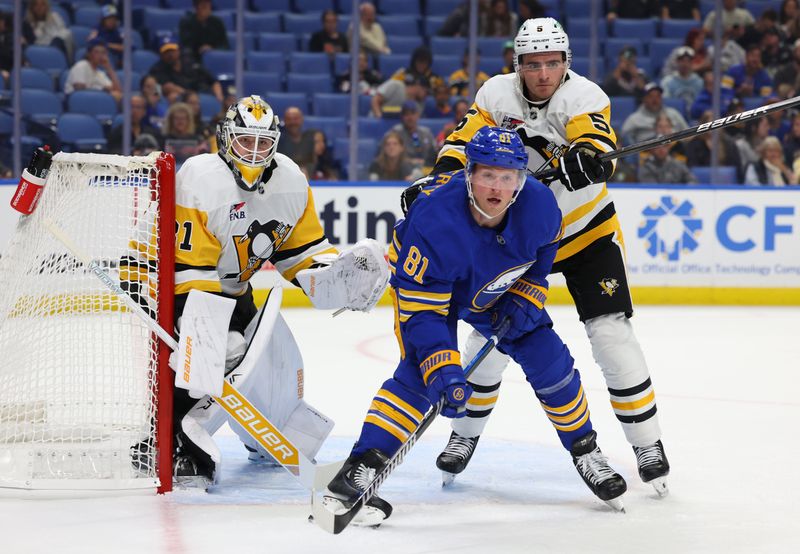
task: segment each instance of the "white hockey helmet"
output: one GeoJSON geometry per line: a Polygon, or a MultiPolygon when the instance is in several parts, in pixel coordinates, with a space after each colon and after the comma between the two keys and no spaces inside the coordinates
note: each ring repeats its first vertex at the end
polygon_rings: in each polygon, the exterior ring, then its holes
{"type": "Polygon", "coordinates": [[[566,77],[567,71],[571,65],[572,55],[569,45],[569,38],[562,26],[556,19],[548,17],[526,20],[521,26],[515,38],[514,45],[514,55],[513,64],[518,77],[520,89],[524,96],[523,80],[519,70],[520,66],[519,62],[522,55],[531,53],[564,52],[565,70],[562,82],[566,77]]]}
{"type": "Polygon", "coordinates": [[[220,156],[226,161],[233,172],[238,185],[245,190],[252,191],[258,188],[260,180],[265,168],[269,166],[275,154],[280,136],[279,119],[269,104],[256,94],[242,98],[228,108],[224,118],[217,125],[217,140],[220,156]]]}

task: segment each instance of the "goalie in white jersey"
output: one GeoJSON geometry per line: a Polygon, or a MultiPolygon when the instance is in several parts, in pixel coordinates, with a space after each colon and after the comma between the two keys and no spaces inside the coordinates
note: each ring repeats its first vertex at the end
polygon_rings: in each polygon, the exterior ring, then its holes
{"type": "MultiPolygon", "coordinates": [[[[303,401],[302,358],[289,329],[278,313],[271,337],[257,343],[260,319],[254,301],[250,279],[269,260],[285,279],[301,285],[317,308],[344,308],[367,311],[378,301],[388,280],[388,267],[377,243],[368,239],[340,253],[329,243],[320,225],[307,179],[292,160],[276,151],[280,136],[278,119],[271,107],[258,96],[249,96],[229,107],[217,130],[218,153],[196,155],[185,162],[176,176],[176,233],[175,318],[178,329],[189,291],[195,289],[236,299],[227,339],[226,374],[235,377],[235,386],[309,458],[313,458],[333,423],[303,401]],[[247,347],[251,344],[261,344],[263,348],[247,347]],[[313,275],[313,288],[307,285],[313,275]]],[[[184,389],[175,389],[175,475],[177,482],[208,484],[214,481],[220,453],[210,436],[227,420],[220,407],[208,398],[192,399],[184,389]]],[[[233,425],[254,460],[269,456],[239,425],[233,425]]]]}
{"type": "MultiPolygon", "coordinates": [[[[613,162],[601,162],[596,155],[616,149],[616,136],[610,124],[610,102],[606,94],[594,83],[570,70],[571,54],[568,35],[554,18],[541,18],[525,21],[515,39],[515,73],[493,77],[481,87],[467,115],[447,138],[432,173],[437,174],[465,167],[464,147],[477,130],[485,126],[498,126],[518,132],[529,154],[528,169],[533,172],[556,166],[560,173],[549,184],[561,210],[565,227],[552,272],[563,273],[592,346],[594,357],[603,372],[611,398],[611,404],[636,455],[640,477],[646,482],[651,482],[660,494],[666,493],[666,477],[670,468],[661,442],[654,393],[645,359],[629,322],[633,309],[625,270],[623,238],[613,203],[604,182],[613,174],[613,162]]],[[[502,373],[509,359],[495,350],[474,373],[469,381],[475,392],[467,404],[467,417],[453,420],[451,440],[437,460],[437,466],[451,476],[465,469],[498,397],[502,373]]],[[[482,341],[474,332],[468,341],[464,359],[470,359],[482,341]]],[[[404,195],[404,209],[413,198],[414,185],[404,195]]]]}

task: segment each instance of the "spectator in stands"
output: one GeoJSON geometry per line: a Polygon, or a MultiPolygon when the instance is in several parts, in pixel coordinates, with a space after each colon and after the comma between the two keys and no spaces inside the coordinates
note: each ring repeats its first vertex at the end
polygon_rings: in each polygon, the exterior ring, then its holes
{"type": "Polygon", "coordinates": [[[692,106],[697,95],[703,90],[704,82],[700,76],[692,71],[692,62],[694,55],[694,51],[689,47],[683,46],[681,51],[678,52],[677,58],[677,71],[669,75],[662,80],[661,85],[664,90],[664,98],[678,98],[683,100],[686,106],[692,106]]]}
{"type": "Polygon", "coordinates": [[[783,41],[776,29],[772,29],[765,32],[759,45],[762,53],[762,63],[765,70],[772,79],[780,68],[792,60],[792,53],[783,41]]]}
{"type": "Polygon", "coordinates": [[[195,62],[201,62],[203,53],[212,49],[229,50],[229,42],[224,22],[212,13],[212,0],[193,0],[194,12],[188,14],[179,21],[179,39],[182,46],[192,57],[195,62]]]}
{"type": "Polygon", "coordinates": [[[688,125],[681,113],[671,107],[663,105],[663,90],[657,83],[651,82],[645,86],[640,106],[624,122],[622,128],[622,138],[629,143],[637,143],[654,137],[656,120],[659,114],[663,112],[667,115],[675,131],[686,129],[688,125]]]}
{"type": "Polygon", "coordinates": [[[768,9],[762,13],[754,23],[744,28],[744,31],[737,41],[742,47],[746,49],[752,44],[760,44],[766,32],[775,31],[782,40],[784,33],[778,31],[778,16],[776,10],[768,9]]]}
{"type": "Polygon", "coordinates": [[[773,81],[763,68],[761,57],[760,45],[754,44],[748,47],[744,63],[730,67],[722,78],[721,87],[732,90],[736,96],[743,98],[758,96],[765,98],[769,97],[773,91],[773,81]]]}
{"type": "MultiPolygon", "coordinates": [[[[147,104],[145,99],[140,93],[135,93],[130,97],[131,131],[130,144],[133,145],[142,133],[152,137],[156,140],[156,149],[160,148],[162,139],[161,135],[158,129],[149,125],[146,118],[147,110],[147,104]]],[[[108,144],[108,149],[111,154],[122,154],[123,133],[124,125],[121,123],[112,127],[109,133],[108,144]]]]}
{"type": "Polygon", "coordinates": [[[635,47],[631,46],[627,46],[620,50],[616,67],[607,76],[602,86],[607,95],[612,96],[641,96],[647,81],[647,76],[642,68],[637,67],[637,51],[635,47]]]}
{"type": "Polygon", "coordinates": [[[108,4],[101,7],[101,16],[97,27],[91,31],[87,38],[90,41],[98,37],[105,42],[109,51],[113,58],[117,67],[119,67],[123,51],[123,37],[120,26],[117,9],[113,4],[108,4]]]}
{"type": "Polygon", "coordinates": [[[744,183],[750,185],[764,185],[775,186],[798,185],[797,176],[786,163],[784,158],[783,149],[780,142],[776,137],[767,136],[758,147],[759,160],[749,164],[745,172],[744,183]]]}
{"type": "Polygon", "coordinates": [[[332,57],[337,53],[348,52],[348,42],[345,36],[338,31],[338,16],[335,11],[329,9],[324,11],[321,16],[322,28],[311,35],[309,46],[309,51],[314,52],[323,52],[332,57]]]}
{"type": "Polygon", "coordinates": [[[786,63],[775,73],[774,80],[774,85],[776,89],[782,85],[789,85],[789,90],[786,96],[794,96],[800,89],[800,38],[794,42],[791,60],[786,63]]]}
{"type": "Polygon", "coordinates": [[[749,164],[756,163],[760,158],[759,151],[759,147],[764,140],[769,136],[769,124],[765,117],[748,121],[745,125],[745,132],[743,137],[735,141],[739,152],[740,161],[743,172],[749,164]]]}
{"type": "Polygon", "coordinates": [[[109,57],[105,42],[100,39],[94,39],[87,44],[85,57],[70,68],[64,87],[64,93],[69,94],[77,90],[100,90],[110,93],[118,103],[122,96],[122,91],[120,83],[109,57]]]}
{"type": "MultiPolygon", "coordinates": [[[[697,180],[684,162],[676,156],[672,149],[673,143],[660,146],[651,150],[650,155],[645,158],[639,169],[639,180],[644,183],[663,183],[686,184],[695,184],[697,180]]],[[[667,116],[661,115],[658,119],[654,129],[656,136],[662,136],[670,134],[674,131],[667,116]]]]}
{"type": "Polygon", "coordinates": [[[197,154],[209,151],[209,146],[206,140],[197,132],[191,108],[188,104],[181,102],[175,102],[168,110],[162,128],[164,139],[164,150],[174,155],[177,163],[181,163],[188,158],[197,154]]]}
{"type": "Polygon", "coordinates": [[[401,116],[401,122],[395,125],[391,130],[399,135],[404,144],[406,155],[414,167],[420,169],[424,168],[426,174],[435,163],[437,152],[435,139],[430,129],[419,125],[420,108],[416,102],[408,101],[402,105],[401,116]]]}
{"type": "MultiPolygon", "coordinates": [[[[726,134],[735,140],[745,136],[745,124],[747,120],[743,121],[739,121],[733,125],[729,125],[724,128],[724,133],[726,134]]],[[[725,116],[731,116],[745,111],[742,100],[734,96],[729,103],[727,111],[721,113],[725,116]]]]}
{"type": "Polygon", "coordinates": [[[692,71],[701,75],[705,69],[710,69],[712,60],[705,44],[706,32],[699,26],[688,31],[683,45],[675,48],[670,54],[662,67],[662,76],[666,76],[677,71],[677,55],[683,46],[689,46],[694,52],[694,56],[692,60],[692,71]]]}
{"type": "Polygon", "coordinates": [[[429,82],[430,86],[434,87],[438,84],[444,82],[441,77],[433,73],[432,68],[433,57],[429,48],[423,45],[415,49],[412,53],[410,60],[409,66],[397,70],[392,76],[393,79],[402,81],[409,74],[416,77],[424,77],[429,82]]]}
{"type": "MultiPolygon", "coordinates": [[[[374,4],[366,2],[359,5],[360,30],[360,48],[375,56],[382,54],[390,54],[391,50],[388,45],[385,33],[381,25],[376,20],[376,12],[374,4]]],[[[348,31],[348,39],[352,44],[352,22],[348,31]]]]}
{"type": "Polygon", "coordinates": [[[403,141],[398,133],[391,130],[384,135],[381,141],[379,151],[368,170],[369,180],[374,181],[380,180],[393,181],[412,181],[420,176],[421,172],[415,168],[407,158],[403,141]]]}
{"type": "MultiPolygon", "coordinates": [[[[694,102],[690,105],[689,114],[692,119],[699,119],[704,112],[712,108],[713,97],[715,85],[713,70],[707,69],[702,72],[701,77],[703,81],[703,88],[695,98],[694,102]]],[[[728,112],[730,104],[734,97],[733,90],[721,88],[720,91],[720,110],[722,114],[728,112]]]]}
{"type": "Polygon", "coordinates": [[[314,167],[310,178],[316,180],[339,180],[343,173],[341,165],[333,156],[327,145],[325,134],[318,130],[313,132],[314,146],[314,167]]]}
{"type": "Polygon", "coordinates": [[[216,126],[213,127],[203,121],[202,112],[202,108],[199,94],[195,91],[188,91],[181,97],[181,101],[190,106],[195,127],[197,133],[205,139],[208,140],[215,135],[216,126]]]}
{"type": "Polygon", "coordinates": [[[800,112],[793,112],[791,119],[791,127],[784,137],[783,141],[785,158],[788,165],[793,166],[793,171],[798,172],[798,168],[794,165],[800,161],[800,112]]]}
{"type": "MultiPolygon", "coordinates": [[[[451,96],[468,97],[469,93],[469,82],[470,78],[468,70],[469,58],[469,51],[467,48],[462,57],[462,64],[461,68],[452,73],[448,80],[451,96]]],[[[475,84],[476,87],[475,92],[490,78],[485,72],[481,71],[478,67],[480,60],[480,52],[476,50],[475,69],[476,67],[475,84]]]]}
{"type": "Polygon", "coordinates": [[[517,14],[510,11],[507,0],[491,0],[489,9],[481,22],[479,33],[481,36],[494,37],[507,37],[512,36],[518,31],[518,25],[517,14]]]}
{"type": "Polygon", "coordinates": [[[159,49],[161,59],[151,67],[150,74],[154,76],[162,88],[163,94],[171,104],[188,90],[211,93],[221,102],[223,98],[221,85],[200,63],[190,61],[184,62],[181,57],[178,43],[170,35],[162,38],[159,49]]]}
{"type": "MultiPolygon", "coordinates": [[[[732,166],[737,168],[737,174],[741,179],[741,166],[739,152],[733,139],[724,132],[717,130],[699,135],[689,141],[686,148],[687,154],[687,163],[690,167],[699,166],[710,166],[714,135],[717,135],[717,161],[719,166],[732,166]]],[[[702,113],[699,119],[699,123],[706,123],[712,121],[712,112],[709,110],[702,113]]]]}
{"type": "MultiPolygon", "coordinates": [[[[722,40],[722,46],[720,56],[720,65],[723,72],[727,71],[730,67],[744,63],[746,56],[745,51],[738,43],[735,39],[735,29],[728,33],[723,33],[722,40]]],[[[714,44],[708,46],[708,55],[710,60],[713,60],[716,55],[714,44]]]]}
{"type": "Polygon", "coordinates": [[[26,11],[25,20],[31,27],[35,40],[34,45],[55,46],[64,52],[68,60],[72,60],[73,54],[73,38],[72,33],[59,14],[51,10],[49,0],[30,0],[26,11]]]}
{"type": "MultiPolygon", "coordinates": [[[[752,15],[747,9],[738,7],[737,0],[722,0],[722,19],[723,31],[727,31],[736,26],[743,29],[749,25],[753,24],[755,21],[752,15]]],[[[716,10],[713,10],[708,13],[703,23],[704,29],[709,32],[713,32],[713,30],[717,14],[716,10]]]]}
{"type": "Polygon", "coordinates": [[[143,133],[135,141],[132,146],[132,155],[137,156],[147,156],[152,152],[161,149],[161,148],[157,139],[151,135],[143,133]]]}
{"type": "Polygon", "coordinates": [[[502,52],[503,62],[504,65],[500,71],[500,74],[507,74],[514,73],[515,69],[513,64],[514,58],[514,44],[513,40],[509,40],[504,43],[502,52]]]}
{"type": "MultiPolygon", "coordinates": [[[[437,34],[441,36],[469,36],[469,15],[471,2],[466,0],[451,11],[440,28],[437,34]]],[[[478,0],[478,23],[480,29],[480,20],[485,17],[490,8],[490,4],[489,0],[478,0]]]]}
{"type": "MultiPolygon", "coordinates": [[[[782,110],[778,111],[773,111],[766,116],[769,126],[769,134],[777,138],[782,142],[791,128],[791,124],[786,111],[782,110]]],[[[764,105],[770,105],[778,102],[781,100],[776,96],[772,96],[764,101],[764,105]]]]}
{"type": "Polygon", "coordinates": [[[168,101],[162,96],[161,88],[154,76],[148,74],[142,77],[140,81],[140,92],[146,103],[146,124],[161,129],[169,105],[168,101]]]}
{"type": "Polygon", "coordinates": [[[662,19],[692,19],[698,22],[701,20],[701,14],[699,6],[699,0],[661,0],[661,12],[660,14],[662,19]]]}
{"type": "Polygon", "coordinates": [[[442,83],[433,89],[433,103],[426,102],[423,113],[423,117],[428,118],[444,118],[451,117],[453,112],[453,108],[451,104],[451,97],[450,88],[442,83]]]}
{"type": "Polygon", "coordinates": [[[800,2],[797,0],[783,0],[779,12],[779,25],[789,41],[797,40],[800,36],[800,2]]]}
{"type": "Polygon", "coordinates": [[[427,96],[430,84],[426,77],[407,74],[402,81],[392,78],[387,80],[378,87],[371,101],[371,112],[376,117],[382,117],[385,113],[391,115],[399,114],[401,106],[407,101],[411,100],[419,104],[421,109],[427,96]]]}
{"type": "Polygon", "coordinates": [[[441,150],[447,137],[453,130],[464,118],[469,108],[469,103],[463,99],[458,99],[453,105],[452,120],[444,125],[436,136],[437,150],[441,150]]]}
{"type": "MultiPolygon", "coordinates": [[[[363,50],[358,53],[359,75],[359,94],[373,95],[376,89],[382,82],[380,73],[370,67],[366,52],[363,50]]],[[[349,69],[344,73],[337,76],[337,88],[340,92],[349,93],[351,85],[350,71],[349,69]]]]}
{"type": "Polygon", "coordinates": [[[547,10],[536,0],[520,0],[518,7],[518,21],[525,21],[529,19],[544,17],[547,15],[547,10]]]}
{"type": "Polygon", "coordinates": [[[11,13],[0,11],[0,79],[8,81],[13,65],[14,42],[13,35],[13,17],[11,13]]]}
{"type": "Polygon", "coordinates": [[[618,18],[643,19],[659,16],[660,12],[658,0],[609,0],[606,16],[607,21],[611,22],[618,18]]]}
{"type": "Polygon", "coordinates": [[[314,157],[314,130],[304,130],[304,115],[301,109],[297,107],[288,107],[284,112],[282,133],[278,144],[277,151],[285,155],[294,161],[309,178],[313,173],[315,164],[314,157]]]}

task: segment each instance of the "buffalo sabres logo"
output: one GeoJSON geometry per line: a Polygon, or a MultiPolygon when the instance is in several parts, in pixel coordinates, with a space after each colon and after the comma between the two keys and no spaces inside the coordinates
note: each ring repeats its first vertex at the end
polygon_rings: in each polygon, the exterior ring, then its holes
{"type": "Polygon", "coordinates": [[[473,309],[482,310],[486,309],[492,305],[516,280],[526,272],[533,262],[531,262],[521,266],[510,269],[499,275],[493,279],[478,291],[472,301],[473,309]]]}
{"type": "Polygon", "coordinates": [[[263,225],[256,219],[251,224],[244,235],[233,235],[232,239],[237,253],[240,271],[236,273],[225,274],[224,278],[238,278],[239,282],[247,282],[265,261],[269,260],[284,242],[291,232],[292,227],[284,223],[272,220],[263,225]]]}
{"type": "Polygon", "coordinates": [[[604,278],[598,283],[603,291],[601,294],[606,294],[611,297],[616,291],[619,287],[617,280],[613,278],[604,278]]]}
{"type": "Polygon", "coordinates": [[[458,387],[454,389],[452,393],[453,399],[459,402],[463,401],[465,397],[465,392],[464,388],[460,387],[458,387]]]}

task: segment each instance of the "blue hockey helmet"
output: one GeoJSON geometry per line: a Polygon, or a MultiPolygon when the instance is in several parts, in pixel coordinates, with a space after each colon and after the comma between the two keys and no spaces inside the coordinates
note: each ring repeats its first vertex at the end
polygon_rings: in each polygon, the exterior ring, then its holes
{"type": "Polygon", "coordinates": [[[486,126],[479,129],[465,147],[467,161],[466,166],[466,180],[468,195],[472,206],[485,217],[493,219],[502,215],[509,206],[514,203],[525,183],[528,159],[528,154],[518,134],[514,131],[497,127],[486,126]],[[473,175],[477,164],[498,168],[516,170],[518,174],[516,179],[508,183],[515,191],[511,200],[502,213],[492,217],[478,206],[473,193],[473,175]]]}

